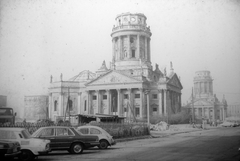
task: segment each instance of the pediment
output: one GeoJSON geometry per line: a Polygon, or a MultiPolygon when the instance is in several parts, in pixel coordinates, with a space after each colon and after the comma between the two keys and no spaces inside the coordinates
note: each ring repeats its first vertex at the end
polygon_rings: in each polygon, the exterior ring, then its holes
{"type": "Polygon", "coordinates": [[[214,105],[212,103],[206,100],[199,99],[201,100],[198,100],[194,102],[194,106],[209,106],[214,105]]]}
{"type": "Polygon", "coordinates": [[[86,84],[87,86],[92,85],[97,85],[108,84],[112,84],[127,83],[125,84],[130,83],[137,83],[142,82],[130,76],[125,75],[116,71],[112,71],[108,73],[106,73],[106,74],[99,77],[86,84]]]}
{"type": "Polygon", "coordinates": [[[181,83],[179,79],[175,73],[168,81],[168,85],[169,84],[181,89],[183,88],[181,83]]]}

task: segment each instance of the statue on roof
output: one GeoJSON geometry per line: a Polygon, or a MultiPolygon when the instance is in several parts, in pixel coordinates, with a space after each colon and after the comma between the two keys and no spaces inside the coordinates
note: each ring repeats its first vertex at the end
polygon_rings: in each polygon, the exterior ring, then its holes
{"type": "Polygon", "coordinates": [[[164,76],[166,77],[167,76],[166,67],[164,69],[164,76]]]}
{"type": "Polygon", "coordinates": [[[104,60],[99,70],[108,70],[106,66],[105,60],[104,60]]]}
{"type": "Polygon", "coordinates": [[[53,76],[51,74],[50,79],[50,83],[52,83],[53,76]]]}
{"type": "Polygon", "coordinates": [[[172,61],[170,63],[170,69],[173,74],[174,72],[172,61]]]}
{"type": "Polygon", "coordinates": [[[60,79],[61,82],[63,77],[62,73],[61,72],[60,79]]]}

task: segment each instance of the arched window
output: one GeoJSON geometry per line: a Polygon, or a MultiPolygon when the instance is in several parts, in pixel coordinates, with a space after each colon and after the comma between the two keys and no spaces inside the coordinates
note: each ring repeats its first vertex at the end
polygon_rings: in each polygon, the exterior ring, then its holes
{"type": "Polygon", "coordinates": [[[69,111],[73,111],[73,101],[71,100],[69,100],[69,111]]]}

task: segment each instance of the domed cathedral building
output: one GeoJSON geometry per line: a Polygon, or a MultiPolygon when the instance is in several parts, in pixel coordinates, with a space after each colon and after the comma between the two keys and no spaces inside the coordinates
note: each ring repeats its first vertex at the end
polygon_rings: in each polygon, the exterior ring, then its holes
{"type": "Polygon", "coordinates": [[[191,103],[188,103],[186,107],[190,109],[192,113],[192,109],[194,109],[194,117],[200,119],[206,119],[210,121],[215,121],[219,120],[224,121],[224,120],[227,116],[227,103],[224,94],[221,102],[216,96],[216,94],[213,94],[213,80],[211,76],[210,71],[198,71],[195,73],[194,82],[194,90],[193,95],[189,101],[191,103]]]}
{"type": "Polygon", "coordinates": [[[106,117],[111,116],[116,116],[120,118],[124,118],[126,121],[130,121],[146,119],[147,115],[147,110],[148,108],[150,117],[154,115],[168,115],[182,111],[181,110],[181,94],[182,86],[179,78],[173,69],[172,63],[170,63],[170,71],[168,75],[165,68],[162,73],[156,63],[155,69],[153,69],[151,61],[151,52],[150,48],[151,36],[152,34],[149,27],[146,22],[147,18],[144,14],[138,13],[134,14],[128,13],[124,13],[116,17],[116,23],[113,27],[111,35],[112,39],[112,61],[108,69],[104,60],[102,64],[98,70],[94,73],[87,70],[80,73],[67,81],[62,81],[62,74],[60,77],[60,81],[52,82],[52,77],[49,89],[49,117],[53,120],[60,116],[68,115],[66,108],[68,97],[69,99],[69,107],[70,115],[78,115],[106,117]]]}

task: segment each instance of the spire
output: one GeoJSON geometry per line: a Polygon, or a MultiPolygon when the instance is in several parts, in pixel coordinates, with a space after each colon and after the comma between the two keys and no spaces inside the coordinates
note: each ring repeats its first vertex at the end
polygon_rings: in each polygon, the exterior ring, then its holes
{"type": "Polygon", "coordinates": [[[164,69],[164,77],[166,77],[167,76],[166,67],[164,69]]]}
{"type": "Polygon", "coordinates": [[[172,64],[172,60],[170,63],[170,69],[171,73],[174,73],[173,65],[172,64]]]}

